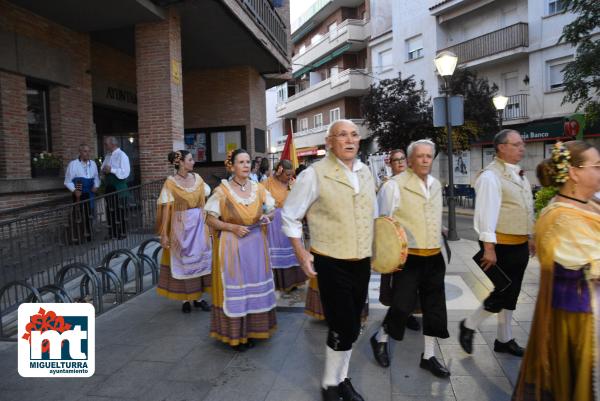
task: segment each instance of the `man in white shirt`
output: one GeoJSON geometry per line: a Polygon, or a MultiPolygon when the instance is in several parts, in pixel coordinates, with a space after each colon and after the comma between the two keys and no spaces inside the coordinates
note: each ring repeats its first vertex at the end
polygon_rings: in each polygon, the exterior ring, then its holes
{"type": "Polygon", "coordinates": [[[450,376],[450,372],[435,356],[435,338],[448,338],[447,319],[444,280],[446,268],[441,251],[442,211],[442,190],[440,182],[430,174],[435,153],[435,145],[432,141],[424,139],[411,143],[408,148],[409,169],[390,180],[396,185],[391,195],[380,203],[380,215],[393,217],[404,227],[408,241],[408,257],[401,271],[393,273],[393,285],[391,305],[387,312],[380,329],[370,339],[375,360],[383,367],[389,367],[388,341],[390,337],[398,341],[403,340],[407,320],[413,311],[419,298],[423,314],[424,351],[421,355],[420,367],[429,371],[436,376],[444,378],[450,376]]]}
{"type": "Polygon", "coordinates": [[[472,315],[460,322],[459,342],[464,350],[469,354],[473,352],[472,345],[474,331],[485,319],[495,313],[498,313],[497,339],[494,344],[494,351],[523,357],[524,349],[514,341],[511,328],[512,314],[516,306],[529,256],[535,253],[534,243],[532,238],[534,214],[531,187],[523,171],[518,164],[525,155],[525,144],[517,130],[503,129],[494,138],[496,157],[480,174],[476,181],[475,188],[477,197],[474,218],[474,229],[479,235],[479,241],[483,254],[479,265],[486,271],[491,268],[500,268],[508,277],[511,283],[505,288],[499,288],[501,282],[494,282],[495,288],[480,307],[472,315]]]}
{"type": "Polygon", "coordinates": [[[125,217],[128,195],[126,191],[127,187],[127,179],[130,174],[130,164],[128,156],[119,148],[117,139],[114,136],[104,137],[105,158],[100,169],[104,175],[105,187],[105,194],[115,193],[107,197],[108,214],[109,226],[109,233],[111,238],[122,239],[126,237],[126,226],[125,217]]]}
{"type": "Polygon", "coordinates": [[[325,367],[322,382],[322,397],[324,401],[363,401],[362,397],[353,387],[347,376],[353,343],[358,339],[361,324],[360,316],[367,297],[369,280],[373,230],[373,220],[378,215],[374,181],[369,169],[356,158],[359,147],[360,137],[357,126],[350,120],[337,120],[329,126],[326,140],[329,151],[326,157],[310,166],[300,175],[287,198],[282,212],[283,232],[289,237],[301,267],[306,275],[312,278],[317,276],[321,301],[329,330],[326,344],[325,367]],[[311,240],[310,252],[305,249],[301,241],[302,233],[302,218],[307,217],[311,240]]]}
{"type": "Polygon", "coordinates": [[[79,149],[79,157],[68,164],[65,174],[64,186],[72,193],[73,198],[73,202],[85,201],[89,199],[91,200],[82,204],[77,208],[77,212],[74,216],[74,224],[72,224],[73,231],[71,235],[73,242],[81,241],[84,238],[89,241],[91,240],[91,224],[93,215],[94,197],[100,184],[100,180],[96,164],[90,157],[91,151],[89,146],[85,144],[80,144],[79,149]]]}

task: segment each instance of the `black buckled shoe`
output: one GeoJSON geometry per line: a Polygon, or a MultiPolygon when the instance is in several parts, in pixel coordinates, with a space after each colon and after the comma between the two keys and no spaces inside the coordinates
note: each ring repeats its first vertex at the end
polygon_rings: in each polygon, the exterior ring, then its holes
{"type": "Polygon", "coordinates": [[[463,319],[459,325],[459,342],[464,351],[468,353],[468,354],[472,354],[473,350],[473,339],[475,331],[468,328],[464,325],[466,319],[463,319]]]}
{"type": "Polygon", "coordinates": [[[338,385],[339,397],[344,401],[364,401],[363,397],[354,389],[349,378],[347,378],[338,385]]]}
{"type": "Polygon", "coordinates": [[[322,400],[325,401],[338,401],[340,400],[338,387],[336,386],[329,386],[325,389],[321,388],[322,400]]]}
{"type": "Polygon", "coordinates": [[[203,311],[208,312],[211,310],[211,306],[204,300],[200,300],[200,301],[195,300],[193,301],[194,307],[199,308],[203,311]]]}
{"type": "Polygon", "coordinates": [[[388,351],[388,342],[379,342],[376,340],[377,332],[370,338],[370,342],[374,357],[378,364],[383,367],[389,367],[390,363],[388,351]]]}
{"type": "Polygon", "coordinates": [[[414,315],[410,315],[407,319],[406,324],[406,328],[407,328],[414,331],[419,331],[421,330],[421,326],[419,322],[415,316],[414,315]]]}
{"type": "Polygon", "coordinates": [[[442,363],[438,361],[436,357],[434,356],[428,359],[424,359],[422,353],[421,356],[420,367],[431,372],[434,375],[441,378],[445,378],[450,376],[450,372],[442,363]]]}
{"type": "Polygon", "coordinates": [[[513,339],[505,343],[500,342],[496,339],[494,343],[494,351],[501,353],[507,353],[518,357],[522,357],[524,355],[525,349],[517,344],[515,340],[513,339]]]}
{"type": "Polygon", "coordinates": [[[185,301],[187,302],[182,303],[182,312],[185,313],[190,313],[191,311],[191,305],[189,301],[185,301]]]}

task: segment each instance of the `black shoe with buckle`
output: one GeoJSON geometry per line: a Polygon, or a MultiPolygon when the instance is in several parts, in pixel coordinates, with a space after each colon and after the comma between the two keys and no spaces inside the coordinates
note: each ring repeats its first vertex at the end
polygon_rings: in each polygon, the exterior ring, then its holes
{"type": "Polygon", "coordinates": [[[472,354],[473,350],[473,344],[474,330],[468,329],[464,324],[466,319],[463,319],[459,325],[459,342],[464,351],[468,353],[468,354],[472,354]]]}
{"type": "Polygon", "coordinates": [[[505,343],[500,342],[496,339],[494,343],[494,351],[501,353],[507,353],[518,357],[522,357],[524,355],[525,349],[517,344],[515,340],[513,339],[505,343]]]}
{"type": "Polygon", "coordinates": [[[344,401],[364,401],[363,397],[353,388],[350,378],[346,378],[345,380],[338,385],[339,397],[344,401]]]}
{"type": "Polygon", "coordinates": [[[378,342],[376,338],[377,332],[371,337],[370,342],[374,357],[378,364],[383,367],[389,367],[390,363],[389,359],[388,346],[388,342],[378,342]]]}
{"type": "Polygon", "coordinates": [[[187,301],[182,304],[182,312],[185,313],[190,313],[191,311],[191,305],[189,301],[187,301]]]}
{"type": "Polygon", "coordinates": [[[322,401],[338,401],[340,400],[338,387],[336,386],[328,386],[326,389],[322,388],[321,391],[322,397],[322,401]]]}
{"type": "Polygon", "coordinates": [[[200,301],[195,300],[193,301],[194,307],[199,308],[203,311],[208,312],[211,310],[211,306],[204,300],[200,300],[200,301]]]}
{"type": "Polygon", "coordinates": [[[438,361],[436,357],[434,356],[428,359],[424,359],[422,353],[421,355],[420,367],[426,370],[428,370],[434,375],[441,378],[445,378],[450,376],[450,373],[448,369],[438,361]]]}
{"type": "Polygon", "coordinates": [[[414,315],[410,315],[407,320],[406,323],[406,328],[407,328],[414,331],[419,331],[421,330],[421,326],[419,322],[415,316],[414,315]]]}

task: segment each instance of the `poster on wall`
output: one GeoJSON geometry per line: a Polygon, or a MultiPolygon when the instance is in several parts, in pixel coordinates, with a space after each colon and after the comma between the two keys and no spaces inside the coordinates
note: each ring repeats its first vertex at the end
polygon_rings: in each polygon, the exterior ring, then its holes
{"type": "Polygon", "coordinates": [[[495,152],[494,148],[490,147],[488,148],[483,148],[482,151],[482,168],[484,168],[492,162],[495,156],[495,152]]]}
{"type": "Polygon", "coordinates": [[[234,131],[212,132],[211,135],[211,161],[215,162],[218,161],[224,161],[226,157],[229,150],[234,150],[242,147],[242,142],[241,131],[238,130],[234,131]]]}
{"type": "Polygon", "coordinates": [[[470,185],[470,151],[463,151],[457,153],[453,155],[454,181],[455,185],[470,185]]]}
{"type": "Polygon", "coordinates": [[[555,143],[545,143],[544,146],[544,158],[550,158],[552,153],[552,149],[553,149],[555,143]]]}
{"type": "Polygon", "coordinates": [[[207,162],[206,143],[206,133],[199,132],[197,133],[185,133],[184,140],[185,145],[185,149],[189,151],[193,156],[195,162],[207,162]]]}

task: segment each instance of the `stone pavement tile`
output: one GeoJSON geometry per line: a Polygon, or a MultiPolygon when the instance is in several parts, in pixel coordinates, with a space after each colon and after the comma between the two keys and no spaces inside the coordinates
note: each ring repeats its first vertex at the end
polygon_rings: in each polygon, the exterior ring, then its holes
{"type": "Polygon", "coordinates": [[[99,374],[110,375],[132,360],[139,356],[146,347],[143,344],[137,345],[104,344],[96,347],[96,359],[95,374],[99,374]]]}
{"type": "Polygon", "coordinates": [[[536,300],[539,289],[539,283],[524,283],[521,288],[521,291],[529,296],[534,299],[536,300]]]}
{"type": "Polygon", "coordinates": [[[89,396],[85,396],[81,398],[77,401],[136,401],[136,399],[134,398],[127,398],[117,397],[119,398],[111,397],[107,397],[89,396]]]}
{"type": "Polygon", "coordinates": [[[519,304],[526,303],[524,304],[535,303],[536,301],[536,299],[530,296],[526,293],[522,291],[521,291],[519,295],[517,303],[519,304]]]}
{"type": "MultiPolygon", "coordinates": [[[[285,361],[283,365],[279,371],[275,372],[276,378],[272,388],[274,390],[287,390],[294,391],[300,389],[309,391],[316,388],[320,388],[325,358],[325,345],[324,341],[319,341],[319,346],[320,352],[307,352],[305,343],[298,342],[293,345],[291,354],[285,361]]],[[[313,331],[312,333],[318,333],[313,331]]]]}
{"type": "Polygon", "coordinates": [[[247,401],[260,401],[264,400],[281,372],[249,365],[245,366],[228,367],[223,370],[221,375],[211,380],[212,388],[205,398],[206,401],[214,401],[219,400],[228,401],[237,399],[247,401]]]}
{"type": "Polygon", "coordinates": [[[493,353],[487,345],[473,345],[473,354],[469,355],[458,345],[442,345],[440,347],[445,361],[453,376],[505,376],[493,353]]]}
{"type": "Polygon", "coordinates": [[[512,386],[515,386],[518,378],[520,367],[522,359],[520,358],[498,358],[498,361],[502,368],[506,376],[509,380],[512,386]]]}
{"type": "MultiPolygon", "coordinates": [[[[453,395],[452,387],[449,379],[438,378],[432,375],[430,372],[419,367],[420,359],[423,348],[423,339],[422,335],[417,333],[407,332],[403,341],[399,342],[393,340],[390,345],[391,363],[390,368],[392,394],[397,394],[429,397],[434,398],[449,395],[453,395]]],[[[435,350],[436,355],[447,365],[437,344],[435,350]]]]}
{"type": "Polygon", "coordinates": [[[509,401],[512,393],[512,387],[506,377],[492,377],[480,376],[476,377],[468,376],[452,376],[451,379],[453,389],[457,400],[464,401],[509,401]]]}
{"type": "Polygon", "coordinates": [[[327,335],[327,331],[323,330],[312,330],[312,327],[310,330],[306,329],[300,331],[295,341],[299,348],[303,350],[303,352],[307,352],[319,354],[323,354],[325,351],[327,335]]]}
{"type": "Polygon", "coordinates": [[[172,362],[176,362],[180,360],[190,353],[196,343],[200,341],[198,337],[180,336],[174,336],[167,335],[144,344],[145,346],[144,350],[136,355],[133,359],[143,361],[172,362]]]}
{"type": "Polygon", "coordinates": [[[518,304],[513,314],[513,319],[518,322],[528,321],[532,321],[535,308],[535,304],[533,303],[531,304],[518,304]]]}
{"type": "Polygon", "coordinates": [[[277,312],[277,333],[290,331],[294,332],[298,332],[304,325],[306,320],[310,318],[302,312],[292,312],[277,312]]]}
{"type": "Polygon", "coordinates": [[[146,393],[154,384],[158,380],[166,376],[169,371],[174,368],[174,364],[161,362],[139,361],[131,361],[120,369],[116,371],[105,381],[87,392],[86,394],[98,396],[113,397],[138,398],[142,394],[146,393]]]}
{"type": "Polygon", "coordinates": [[[267,340],[256,340],[255,347],[244,352],[236,354],[228,366],[246,366],[251,365],[275,371],[279,371],[287,358],[294,356],[293,352],[302,352],[292,347],[300,332],[282,331],[277,331],[273,337],[267,340]]]}
{"type": "Polygon", "coordinates": [[[167,380],[195,382],[205,380],[209,381],[218,378],[235,357],[238,353],[230,349],[226,345],[218,343],[211,339],[197,343],[188,354],[177,363],[173,367],[168,373],[166,377],[167,380]]]}
{"type": "Polygon", "coordinates": [[[201,401],[205,399],[207,395],[212,389],[212,384],[207,381],[200,380],[193,382],[182,382],[176,381],[158,380],[144,393],[139,396],[138,400],[151,401],[201,401]]]}
{"type": "Polygon", "coordinates": [[[269,392],[265,401],[318,401],[321,399],[320,386],[311,389],[305,388],[292,389],[284,390],[273,390],[269,392]]]}
{"type": "Polygon", "coordinates": [[[519,326],[528,334],[529,334],[531,329],[532,321],[525,321],[523,322],[519,322],[519,326]]]}
{"type": "Polygon", "coordinates": [[[1,381],[0,398],[3,401],[7,401],[12,399],[25,401],[26,400],[73,401],[78,400],[83,394],[99,385],[101,385],[107,380],[108,376],[96,374],[88,378],[23,378],[18,375],[16,366],[13,372],[3,372],[1,381]]]}
{"type": "Polygon", "coordinates": [[[398,394],[392,394],[392,401],[457,401],[456,397],[450,394],[446,394],[439,396],[414,396],[398,394]]]}
{"type": "Polygon", "coordinates": [[[324,320],[320,320],[307,316],[302,326],[303,330],[318,331],[323,331],[327,332],[328,328],[327,324],[324,320]]]}

